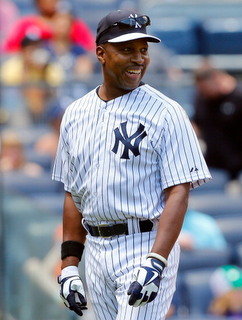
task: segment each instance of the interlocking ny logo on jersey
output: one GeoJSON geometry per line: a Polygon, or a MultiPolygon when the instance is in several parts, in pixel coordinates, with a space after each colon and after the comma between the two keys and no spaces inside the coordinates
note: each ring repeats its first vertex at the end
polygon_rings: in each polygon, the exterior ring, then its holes
{"type": "Polygon", "coordinates": [[[122,134],[117,126],[116,130],[114,128],[115,138],[115,144],[112,150],[116,155],[119,147],[119,142],[121,142],[124,146],[124,150],[121,156],[121,159],[130,159],[129,156],[129,150],[133,153],[135,157],[139,155],[140,154],[139,149],[139,145],[142,140],[147,136],[144,125],[140,123],[136,132],[135,132],[129,137],[127,133],[127,121],[122,123],[121,124],[121,128],[122,134]],[[134,142],[132,146],[131,141],[134,140],[134,142]]]}

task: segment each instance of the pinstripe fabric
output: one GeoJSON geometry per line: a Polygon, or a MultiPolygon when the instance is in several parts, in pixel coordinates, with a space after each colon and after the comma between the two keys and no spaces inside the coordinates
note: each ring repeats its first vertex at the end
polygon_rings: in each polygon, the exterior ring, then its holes
{"type": "Polygon", "coordinates": [[[98,221],[121,220],[131,217],[154,219],[159,217],[163,209],[164,205],[162,190],[170,186],[187,182],[191,182],[191,188],[197,187],[210,179],[210,175],[201,152],[195,135],[188,118],[183,109],[175,102],[148,85],[142,85],[131,92],[108,102],[102,101],[94,90],[68,107],[62,120],[60,140],[53,172],[53,179],[63,182],[66,190],[72,193],[75,203],[87,221],[94,223],[98,221]],[[143,137],[127,141],[139,128],[141,124],[143,128],[143,137]],[[139,154],[135,155],[131,149],[136,145],[139,154]],[[123,158],[126,143],[126,154],[129,158],[123,158]],[[118,133],[125,142],[117,139],[118,133]]]}
{"type": "Polygon", "coordinates": [[[154,301],[144,306],[138,308],[134,308],[128,305],[128,297],[127,292],[131,279],[134,268],[139,267],[147,254],[150,250],[155,237],[155,232],[139,233],[125,237],[126,236],[117,237],[110,240],[100,239],[94,237],[88,236],[88,243],[86,247],[85,259],[88,264],[86,271],[87,284],[89,289],[90,298],[98,320],[163,320],[168,310],[175,290],[175,285],[180,249],[177,243],[168,257],[168,266],[164,271],[164,277],[161,283],[158,295],[154,301]],[[122,256],[119,255],[122,251],[122,256]]]}

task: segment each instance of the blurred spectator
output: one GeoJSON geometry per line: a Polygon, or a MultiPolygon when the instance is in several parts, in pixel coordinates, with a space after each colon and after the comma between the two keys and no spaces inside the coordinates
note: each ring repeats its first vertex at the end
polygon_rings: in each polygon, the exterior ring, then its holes
{"type": "Polygon", "coordinates": [[[36,28],[35,32],[29,31],[21,41],[21,50],[4,61],[1,66],[1,75],[0,75],[2,84],[12,86],[20,86],[23,99],[32,121],[37,122],[41,120],[45,111],[48,100],[55,92],[55,88],[63,83],[64,79],[64,73],[61,67],[55,62],[50,62],[50,53],[45,49],[44,44],[37,29],[36,28]]]}
{"type": "Polygon", "coordinates": [[[26,157],[25,152],[24,144],[20,137],[19,137],[18,133],[12,130],[8,129],[1,133],[1,142],[0,165],[0,172],[20,171],[29,176],[38,176],[42,174],[43,170],[41,166],[36,163],[28,161],[26,157]]]}
{"type": "Polygon", "coordinates": [[[208,64],[203,64],[205,65],[195,71],[195,84],[197,93],[194,105],[195,107],[193,121],[195,131],[205,144],[205,157],[208,165],[211,167],[224,169],[229,173],[231,181],[237,180],[242,169],[242,107],[242,85],[238,83],[236,78],[225,72],[215,69],[208,64]]]}
{"type": "Polygon", "coordinates": [[[236,266],[232,265],[226,265],[220,267],[213,272],[210,279],[210,287],[214,297],[210,305],[209,310],[211,313],[217,316],[225,316],[230,319],[242,319],[242,269],[236,266]]]}
{"type": "Polygon", "coordinates": [[[37,29],[33,30],[27,30],[26,34],[21,41],[20,46],[20,50],[18,54],[14,54],[5,61],[3,63],[1,67],[1,81],[6,85],[11,85],[15,86],[22,85],[28,83],[46,83],[50,85],[55,86],[59,85],[64,81],[64,76],[61,68],[56,64],[50,62],[50,55],[48,51],[44,48],[44,43],[41,37],[40,30],[37,29]]]}
{"type": "Polygon", "coordinates": [[[227,247],[227,243],[223,234],[214,218],[205,213],[193,210],[187,210],[184,221],[182,229],[180,235],[178,239],[181,249],[187,250],[202,249],[210,249],[223,250],[227,247]]]}
{"type": "Polygon", "coordinates": [[[73,15],[69,12],[65,11],[61,12],[56,12],[52,19],[53,25],[53,37],[49,39],[47,48],[48,48],[51,54],[53,60],[58,62],[64,70],[65,74],[65,79],[66,81],[74,79],[83,79],[87,78],[91,75],[93,71],[94,59],[94,55],[84,49],[83,47],[76,43],[72,42],[70,35],[71,29],[74,19],[73,15]]]}
{"type": "MultiPolygon", "coordinates": [[[[43,39],[50,39],[53,35],[53,18],[55,14],[58,10],[63,10],[63,7],[70,6],[69,2],[64,2],[57,0],[33,0],[35,2],[37,13],[32,15],[28,15],[20,18],[13,26],[4,44],[4,48],[5,52],[12,52],[20,50],[20,44],[25,34],[27,29],[32,28],[37,28],[41,29],[41,34],[43,39]]],[[[84,21],[78,18],[74,18],[72,22],[70,33],[71,40],[75,43],[77,43],[82,46],[85,50],[92,51],[95,49],[95,38],[91,30],[84,21]]]]}
{"type": "Polygon", "coordinates": [[[50,100],[55,96],[55,91],[49,86],[45,84],[31,83],[29,83],[22,86],[22,94],[24,105],[28,113],[28,116],[30,124],[41,124],[46,122],[46,116],[45,118],[46,110],[50,100]]]}
{"type": "Polygon", "coordinates": [[[34,151],[38,154],[43,155],[47,155],[51,157],[51,159],[54,159],[56,154],[57,147],[59,138],[59,133],[61,121],[64,112],[64,108],[61,107],[58,101],[52,105],[46,113],[46,116],[47,122],[50,126],[50,130],[44,134],[40,136],[37,140],[34,145],[34,151]]]}
{"type": "Polygon", "coordinates": [[[16,5],[13,1],[9,0],[0,0],[0,52],[4,51],[3,50],[3,44],[12,26],[19,18],[20,14],[18,9],[16,5]]]}

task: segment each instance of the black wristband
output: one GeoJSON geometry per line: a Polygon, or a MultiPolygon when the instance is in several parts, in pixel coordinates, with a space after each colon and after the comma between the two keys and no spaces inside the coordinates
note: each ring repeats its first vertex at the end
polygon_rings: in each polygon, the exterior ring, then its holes
{"type": "Polygon", "coordinates": [[[80,261],[83,253],[84,247],[84,246],[81,242],[75,241],[66,241],[62,243],[61,248],[61,258],[62,260],[67,257],[70,256],[76,256],[80,261]]]}

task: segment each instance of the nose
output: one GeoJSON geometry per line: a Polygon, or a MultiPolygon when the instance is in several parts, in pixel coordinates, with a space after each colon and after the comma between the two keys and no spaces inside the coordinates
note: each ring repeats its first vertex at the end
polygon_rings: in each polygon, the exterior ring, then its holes
{"type": "Polygon", "coordinates": [[[143,64],[144,60],[143,54],[139,51],[135,51],[132,56],[131,59],[131,61],[136,63],[139,64],[143,64]]]}

